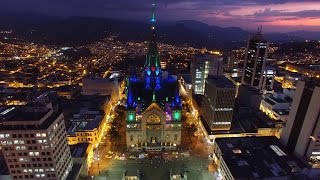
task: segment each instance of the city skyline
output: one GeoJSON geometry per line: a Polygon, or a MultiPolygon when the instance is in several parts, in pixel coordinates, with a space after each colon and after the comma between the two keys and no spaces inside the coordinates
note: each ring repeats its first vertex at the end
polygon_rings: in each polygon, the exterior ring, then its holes
{"type": "MultiPolygon", "coordinates": [[[[157,1],[159,18],[163,22],[183,20],[196,20],[204,22],[210,25],[215,25],[225,27],[229,27],[233,26],[240,27],[247,30],[253,30],[259,25],[263,25],[265,32],[288,32],[300,30],[320,31],[320,2],[313,0],[304,1],[290,0],[265,0],[259,1],[247,0],[243,1],[219,0],[198,0],[194,1],[186,0],[176,0],[174,1],[162,0],[157,1]]],[[[126,0],[120,1],[113,1],[107,0],[101,1],[95,0],[90,2],[85,0],[77,1],[64,1],[60,0],[52,2],[35,0],[26,2],[19,0],[5,1],[0,3],[0,11],[5,12],[24,13],[28,12],[39,13],[49,15],[67,17],[75,16],[96,17],[105,17],[119,19],[128,19],[141,21],[145,21],[150,9],[150,2],[145,0],[134,2],[126,0]],[[20,7],[15,5],[20,3],[20,7]]]]}
{"type": "MultiPolygon", "coordinates": [[[[181,14],[189,4],[192,18],[202,17],[196,9],[207,4],[202,10],[210,10],[212,1],[222,10],[227,6],[245,7],[264,6],[264,10],[254,15],[263,17],[267,15],[283,17],[283,11],[267,7],[272,3],[281,6],[299,2],[282,0],[274,1],[261,0],[258,4],[248,0],[236,3],[231,0],[184,0],[161,1],[160,5],[153,0],[142,0],[138,3],[124,0],[120,3],[107,0],[110,14],[117,12],[127,19],[138,19],[145,23],[108,19],[80,17],[64,19],[40,14],[51,14],[47,9],[55,9],[57,15],[67,17],[63,12],[76,8],[84,15],[92,10],[92,4],[97,12],[105,7],[94,0],[87,7],[85,0],[56,1],[54,5],[34,0],[26,4],[17,3],[26,10],[31,7],[42,9],[42,13],[37,14],[2,14],[0,21],[0,179],[29,180],[39,179],[54,180],[97,180],[101,179],[124,180],[227,180],[254,179],[282,179],[311,180],[320,178],[320,82],[320,37],[316,40],[294,38],[287,33],[278,33],[275,38],[282,41],[273,41],[268,32],[263,34],[260,24],[257,32],[253,35],[238,28],[215,28],[190,20],[184,28],[181,22],[170,28],[162,25],[181,16],[165,18],[172,14],[181,14]],[[177,11],[170,14],[164,11],[173,6],[177,11]],[[216,42],[215,47],[206,46],[206,42],[216,42]],[[136,37],[131,39],[125,36],[136,37]]],[[[283,6],[289,8],[284,11],[300,17],[310,17],[300,11],[290,12],[291,6],[283,6]]],[[[223,12],[224,16],[233,16],[231,10],[223,12]]],[[[301,34],[319,34],[305,31],[301,34]]],[[[316,18],[317,10],[311,10],[316,18]]]]}

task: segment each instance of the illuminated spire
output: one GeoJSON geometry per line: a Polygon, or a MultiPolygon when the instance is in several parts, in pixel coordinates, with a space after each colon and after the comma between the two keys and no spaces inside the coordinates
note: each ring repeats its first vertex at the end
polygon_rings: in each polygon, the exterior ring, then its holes
{"type": "Polygon", "coordinates": [[[156,18],[155,13],[156,9],[156,5],[155,1],[152,5],[152,13],[150,23],[151,21],[151,38],[149,44],[148,52],[146,56],[145,69],[146,73],[148,76],[155,75],[157,76],[160,75],[161,68],[160,67],[160,59],[157,45],[156,38],[156,18]]]}

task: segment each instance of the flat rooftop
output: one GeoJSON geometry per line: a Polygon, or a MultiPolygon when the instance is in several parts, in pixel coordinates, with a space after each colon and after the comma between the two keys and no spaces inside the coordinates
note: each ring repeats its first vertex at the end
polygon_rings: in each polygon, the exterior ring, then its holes
{"type": "Polygon", "coordinates": [[[94,129],[99,127],[103,119],[103,116],[100,116],[96,115],[94,119],[87,121],[85,120],[81,121],[81,120],[79,121],[80,123],[76,125],[72,125],[67,132],[68,135],[75,135],[78,130],[78,132],[85,131],[90,131],[94,130],[94,129]]]}
{"type": "Polygon", "coordinates": [[[288,109],[273,109],[273,111],[280,115],[289,115],[290,110],[288,109]]]}
{"type": "Polygon", "coordinates": [[[304,163],[286,151],[285,147],[280,144],[279,140],[275,137],[238,137],[236,138],[218,138],[214,141],[219,147],[222,153],[222,156],[225,162],[231,173],[235,179],[251,179],[276,177],[287,176],[291,176],[296,178],[299,176],[303,169],[307,167],[304,163]]]}
{"type": "Polygon", "coordinates": [[[270,96],[267,98],[269,98],[277,103],[288,103],[286,101],[280,98],[272,97],[274,96],[270,96]]]}
{"type": "Polygon", "coordinates": [[[84,157],[84,158],[86,157],[86,153],[87,149],[88,148],[90,144],[88,143],[79,143],[77,144],[68,146],[70,147],[71,155],[74,158],[84,157]]]}
{"type": "Polygon", "coordinates": [[[208,76],[207,81],[215,85],[216,87],[221,88],[234,88],[236,87],[234,83],[230,80],[224,76],[208,76]]]}
{"type": "Polygon", "coordinates": [[[192,79],[191,74],[183,74],[181,75],[184,80],[187,84],[191,84],[192,83],[192,79]]]}
{"type": "Polygon", "coordinates": [[[5,121],[38,121],[46,115],[50,110],[51,109],[48,109],[44,111],[24,111],[24,110],[13,107],[8,109],[7,109],[1,112],[0,113],[0,120],[5,121]]]}
{"type": "Polygon", "coordinates": [[[63,113],[60,110],[53,112],[45,121],[40,124],[25,125],[23,121],[38,121],[46,115],[50,110],[50,109],[46,112],[28,112],[20,111],[20,109],[18,109],[15,111],[9,112],[13,114],[9,115],[6,115],[6,117],[1,117],[0,115],[0,130],[32,130],[47,129],[50,125],[51,127],[52,123],[63,113]],[[6,121],[13,121],[18,122],[21,121],[21,124],[17,123],[17,125],[5,125],[1,122],[5,122],[6,121]]]}
{"type": "Polygon", "coordinates": [[[232,121],[230,130],[213,130],[211,129],[203,116],[199,116],[200,120],[208,135],[212,135],[227,134],[236,134],[245,133],[244,129],[243,129],[239,123],[234,120],[232,121]]]}

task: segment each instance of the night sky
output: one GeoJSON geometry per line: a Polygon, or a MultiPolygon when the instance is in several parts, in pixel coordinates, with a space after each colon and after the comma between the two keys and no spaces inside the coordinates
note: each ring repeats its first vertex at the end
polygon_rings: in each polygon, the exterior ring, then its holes
{"type": "MultiPolygon", "coordinates": [[[[320,30],[320,0],[157,0],[157,19],[161,22],[181,20],[197,20],[202,21],[211,25],[226,27],[232,26],[241,27],[247,30],[256,29],[256,26],[263,25],[264,31],[273,32],[283,32],[301,30],[320,30]]],[[[0,0],[0,11],[13,12],[34,12],[64,17],[75,16],[110,17],[120,19],[132,19],[140,21],[147,21],[150,15],[152,0],[0,0]]]]}

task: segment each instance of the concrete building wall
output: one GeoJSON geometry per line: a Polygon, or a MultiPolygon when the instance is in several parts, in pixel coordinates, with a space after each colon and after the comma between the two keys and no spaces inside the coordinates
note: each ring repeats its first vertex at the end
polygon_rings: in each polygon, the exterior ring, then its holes
{"type": "Polygon", "coordinates": [[[282,142],[285,146],[289,143],[288,142],[293,125],[296,115],[299,105],[299,103],[302,97],[302,95],[304,88],[305,82],[300,81],[297,85],[297,88],[295,93],[294,96],[291,108],[288,119],[284,128],[283,129],[280,140],[281,144],[282,142]]]}
{"type": "Polygon", "coordinates": [[[295,148],[295,152],[298,156],[303,157],[305,156],[306,159],[310,159],[312,152],[316,152],[320,154],[320,149],[314,147],[317,143],[315,142],[320,140],[320,132],[319,123],[318,121],[320,117],[319,118],[320,108],[320,88],[316,87],[313,92],[313,93],[304,121],[301,132],[300,133],[299,138],[297,142],[297,146],[295,148]],[[314,140],[311,139],[310,136],[314,137],[314,140]]]}

